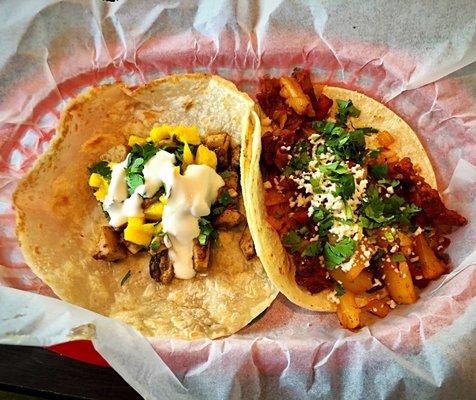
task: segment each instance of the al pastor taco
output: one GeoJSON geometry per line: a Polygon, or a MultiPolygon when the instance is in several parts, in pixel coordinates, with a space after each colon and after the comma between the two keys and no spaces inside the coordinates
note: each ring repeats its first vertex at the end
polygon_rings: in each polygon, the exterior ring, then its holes
{"type": "Polygon", "coordinates": [[[416,134],[400,117],[380,103],[360,93],[336,87],[312,85],[308,72],[296,70],[291,77],[263,78],[257,98],[262,111],[262,132],[250,132],[246,140],[242,161],[244,197],[250,227],[257,251],[271,280],[288,299],[299,306],[317,311],[336,311],[343,326],[352,329],[364,325],[365,311],[383,318],[397,304],[408,304],[417,301],[418,290],[448,271],[448,258],[445,252],[450,240],[444,236],[452,227],[466,225],[466,219],[445,207],[436,189],[435,175],[430,161],[416,134]]]}

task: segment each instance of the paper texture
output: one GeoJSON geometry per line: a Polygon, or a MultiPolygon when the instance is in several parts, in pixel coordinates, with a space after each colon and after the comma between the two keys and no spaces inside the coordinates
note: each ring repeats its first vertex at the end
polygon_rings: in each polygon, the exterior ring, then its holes
{"type": "Polygon", "coordinates": [[[72,328],[93,323],[96,330],[75,330],[75,335],[95,333],[95,347],[133,387],[146,398],[361,398],[470,398],[476,385],[475,362],[476,282],[476,24],[473,1],[322,2],[238,1],[6,1],[0,3],[0,286],[0,323],[0,343],[45,345],[69,340],[72,328]],[[399,308],[386,318],[356,333],[341,330],[335,315],[312,313],[294,306],[280,296],[263,316],[231,338],[190,342],[150,338],[157,355],[147,341],[125,325],[54,299],[35,295],[55,296],[25,265],[15,238],[11,195],[19,179],[48,145],[65,102],[90,86],[117,81],[139,84],[166,74],[190,71],[209,71],[235,81],[241,89],[254,96],[258,77],[266,73],[275,76],[288,73],[296,66],[309,68],[316,80],[359,90],[389,105],[417,131],[433,162],[447,203],[467,217],[471,224],[453,234],[449,251],[454,267],[452,273],[426,288],[417,304],[399,308]]]}

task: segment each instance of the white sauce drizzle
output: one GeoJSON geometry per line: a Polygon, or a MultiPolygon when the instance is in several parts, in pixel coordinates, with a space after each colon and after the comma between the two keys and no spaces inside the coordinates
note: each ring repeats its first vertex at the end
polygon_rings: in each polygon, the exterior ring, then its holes
{"type": "Polygon", "coordinates": [[[112,167],[111,180],[106,197],[103,203],[103,209],[109,214],[111,227],[119,227],[127,223],[127,217],[143,217],[142,205],[143,197],[152,197],[163,184],[166,189],[167,203],[164,208],[162,217],[163,231],[167,233],[168,239],[166,243],[169,248],[169,256],[174,266],[175,277],[182,279],[189,279],[195,276],[192,257],[193,253],[193,241],[200,233],[198,219],[209,214],[211,205],[217,199],[218,191],[225,183],[218,173],[207,165],[189,165],[183,175],[176,171],[174,154],[161,150],[143,166],[144,184],[137,187],[132,195],[128,197],[126,178],[126,169],[128,157],[122,162],[112,167]]]}

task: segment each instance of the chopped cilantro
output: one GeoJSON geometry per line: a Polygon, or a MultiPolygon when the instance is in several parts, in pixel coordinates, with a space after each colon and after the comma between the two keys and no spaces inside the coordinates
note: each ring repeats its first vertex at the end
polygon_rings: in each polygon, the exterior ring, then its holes
{"type": "Polygon", "coordinates": [[[200,233],[198,237],[199,244],[203,246],[207,244],[210,240],[215,241],[218,237],[218,233],[213,226],[210,221],[205,218],[201,217],[203,218],[200,218],[198,222],[199,222],[200,233]]]}
{"type": "Polygon", "coordinates": [[[129,271],[125,274],[120,283],[120,286],[123,286],[127,281],[130,278],[131,274],[131,270],[127,270],[129,271]]]}
{"type": "Polygon", "coordinates": [[[157,152],[158,150],[152,143],[148,142],[141,146],[137,144],[134,144],[131,150],[128,165],[128,167],[133,164],[136,158],[143,158],[143,164],[147,163],[157,152]]]}
{"type": "Polygon", "coordinates": [[[401,253],[397,253],[393,255],[392,256],[392,261],[395,262],[404,262],[406,260],[403,254],[401,253]]]}
{"type": "Polygon", "coordinates": [[[310,178],[310,183],[312,187],[314,193],[317,194],[322,192],[322,190],[320,187],[320,179],[318,178],[310,178]]]}
{"type": "Polygon", "coordinates": [[[225,179],[230,177],[231,175],[231,171],[227,170],[228,171],[224,171],[220,173],[220,176],[225,179]]]}
{"type": "Polygon", "coordinates": [[[284,172],[287,176],[291,175],[293,171],[300,170],[305,170],[311,160],[309,153],[309,143],[305,139],[301,141],[297,142],[293,149],[293,154],[291,158],[287,167],[284,172]]]}
{"type": "Polygon", "coordinates": [[[308,245],[301,254],[302,257],[313,257],[317,256],[321,253],[322,249],[320,242],[315,241],[308,245]]]}
{"type": "Polygon", "coordinates": [[[388,166],[385,164],[376,164],[374,165],[370,165],[369,168],[369,173],[377,179],[385,179],[388,173],[388,166]]]}
{"type": "Polygon", "coordinates": [[[324,127],[323,132],[326,142],[326,146],[339,158],[343,160],[351,160],[360,164],[362,163],[367,151],[365,141],[365,131],[362,129],[351,131],[350,132],[340,126],[335,126],[329,133],[326,125],[324,127]]]}
{"type": "Polygon", "coordinates": [[[315,154],[318,156],[324,153],[325,153],[326,149],[327,148],[323,145],[321,145],[317,147],[315,154]]]}
{"type": "Polygon", "coordinates": [[[333,245],[327,242],[324,247],[324,256],[326,263],[326,267],[331,270],[334,269],[345,261],[349,259],[354,253],[356,249],[357,245],[357,241],[349,238],[345,236],[343,239],[337,242],[333,245]]]}
{"type": "Polygon", "coordinates": [[[211,213],[213,216],[217,216],[223,213],[225,209],[225,207],[223,206],[214,206],[212,209],[211,213]]]}
{"type": "Polygon", "coordinates": [[[394,239],[394,237],[392,233],[387,231],[384,233],[384,237],[389,241],[393,241],[394,239]]]}
{"type": "Polygon", "coordinates": [[[338,282],[336,282],[335,285],[336,296],[339,297],[340,297],[345,294],[345,290],[343,286],[338,282]]]}
{"type": "Polygon", "coordinates": [[[345,206],[345,210],[346,220],[351,221],[352,221],[354,216],[353,213],[352,207],[349,204],[345,203],[344,208],[345,206]]]}
{"type": "Polygon", "coordinates": [[[327,235],[334,222],[333,218],[329,211],[322,207],[315,210],[312,216],[313,220],[317,223],[318,223],[318,232],[321,237],[323,237],[327,235]]]}
{"type": "Polygon", "coordinates": [[[386,253],[384,249],[378,248],[374,255],[372,257],[369,264],[377,268],[381,266],[383,257],[386,253]]]}
{"type": "Polygon", "coordinates": [[[319,166],[319,170],[324,173],[335,174],[339,175],[346,174],[349,172],[348,167],[343,163],[339,161],[337,161],[332,163],[319,166]]]}
{"type": "Polygon", "coordinates": [[[369,154],[368,153],[370,159],[376,159],[381,152],[383,151],[383,147],[377,147],[379,148],[375,148],[370,151],[369,154]]]}
{"type": "Polygon", "coordinates": [[[351,100],[337,100],[338,112],[336,116],[336,118],[339,124],[344,125],[347,123],[347,118],[350,116],[355,117],[359,117],[360,115],[360,110],[357,109],[353,104],[351,100]]]}
{"type": "Polygon", "coordinates": [[[150,249],[153,251],[157,251],[161,247],[161,243],[158,241],[153,241],[150,246],[150,249]]]}
{"type": "Polygon", "coordinates": [[[297,231],[289,231],[283,236],[282,241],[285,246],[290,248],[291,253],[294,253],[299,250],[299,249],[301,242],[301,237],[297,231]]]}
{"type": "Polygon", "coordinates": [[[128,191],[129,195],[132,195],[138,186],[144,184],[144,178],[141,174],[137,173],[132,173],[127,175],[126,180],[128,187],[128,191]]]}
{"type": "Polygon", "coordinates": [[[108,180],[112,179],[111,178],[112,171],[108,164],[109,163],[105,161],[101,161],[93,165],[88,168],[90,174],[96,173],[100,175],[108,180]]]}
{"type": "Polygon", "coordinates": [[[226,206],[232,203],[233,203],[233,199],[227,190],[224,190],[218,198],[218,201],[221,205],[226,206]]]}
{"type": "Polygon", "coordinates": [[[341,196],[345,200],[350,199],[355,191],[355,180],[353,175],[349,173],[350,174],[341,175],[336,177],[332,177],[329,179],[337,184],[336,195],[341,196]]]}

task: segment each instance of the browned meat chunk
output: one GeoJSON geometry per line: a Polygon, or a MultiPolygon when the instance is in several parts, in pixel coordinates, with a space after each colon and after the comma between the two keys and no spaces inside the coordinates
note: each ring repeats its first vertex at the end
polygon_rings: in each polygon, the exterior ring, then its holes
{"type": "Polygon", "coordinates": [[[232,143],[231,148],[230,167],[238,170],[240,166],[240,153],[241,149],[239,144],[236,144],[232,143]]]}
{"type": "Polygon", "coordinates": [[[124,240],[124,244],[128,251],[132,254],[137,254],[141,249],[142,251],[143,246],[127,241],[124,240]]]}
{"type": "Polygon", "coordinates": [[[127,251],[125,246],[121,241],[118,233],[114,231],[113,227],[107,226],[102,226],[100,239],[98,244],[99,250],[92,257],[97,260],[101,260],[113,262],[123,259],[127,256],[127,251]]]}
{"type": "Polygon", "coordinates": [[[200,273],[207,272],[209,265],[209,259],[210,253],[209,249],[210,247],[210,243],[204,246],[200,245],[197,239],[194,239],[193,244],[193,266],[194,270],[200,273]]]}
{"type": "Polygon", "coordinates": [[[217,155],[217,161],[219,166],[223,168],[228,168],[230,160],[229,154],[230,142],[231,142],[230,137],[227,133],[219,133],[206,136],[203,140],[204,144],[210,149],[215,151],[217,155]]]}
{"type": "Polygon", "coordinates": [[[126,146],[122,145],[118,145],[111,148],[105,153],[101,156],[101,160],[109,162],[118,163],[123,161],[126,157],[128,152],[126,146]]]}
{"type": "Polygon", "coordinates": [[[239,244],[244,256],[248,260],[249,260],[256,256],[254,245],[250,231],[248,226],[246,226],[246,227],[243,231],[239,244]]]}
{"type": "Polygon", "coordinates": [[[233,171],[226,171],[227,173],[223,179],[224,179],[225,185],[228,189],[232,189],[238,192],[239,184],[239,176],[237,172],[233,171]]]}
{"type": "Polygon", "coordinates": [[[172,263],[170,261],[167,250],[164,250],[160,253],[152,256],[149,263],[149,272],[151,277],[158,282],[165,284],[167,284],[171,282],[174,276],[174,272],[172,263]]]}
{"type": "Polygon", "coordinates": [[[225,209],[222,214],[217,217],[214,224],[218,228],[226,228],[226,229],[235,227],[241,223],[244,219],[244,217],[238,210],[232,209],[225,209]]]}

